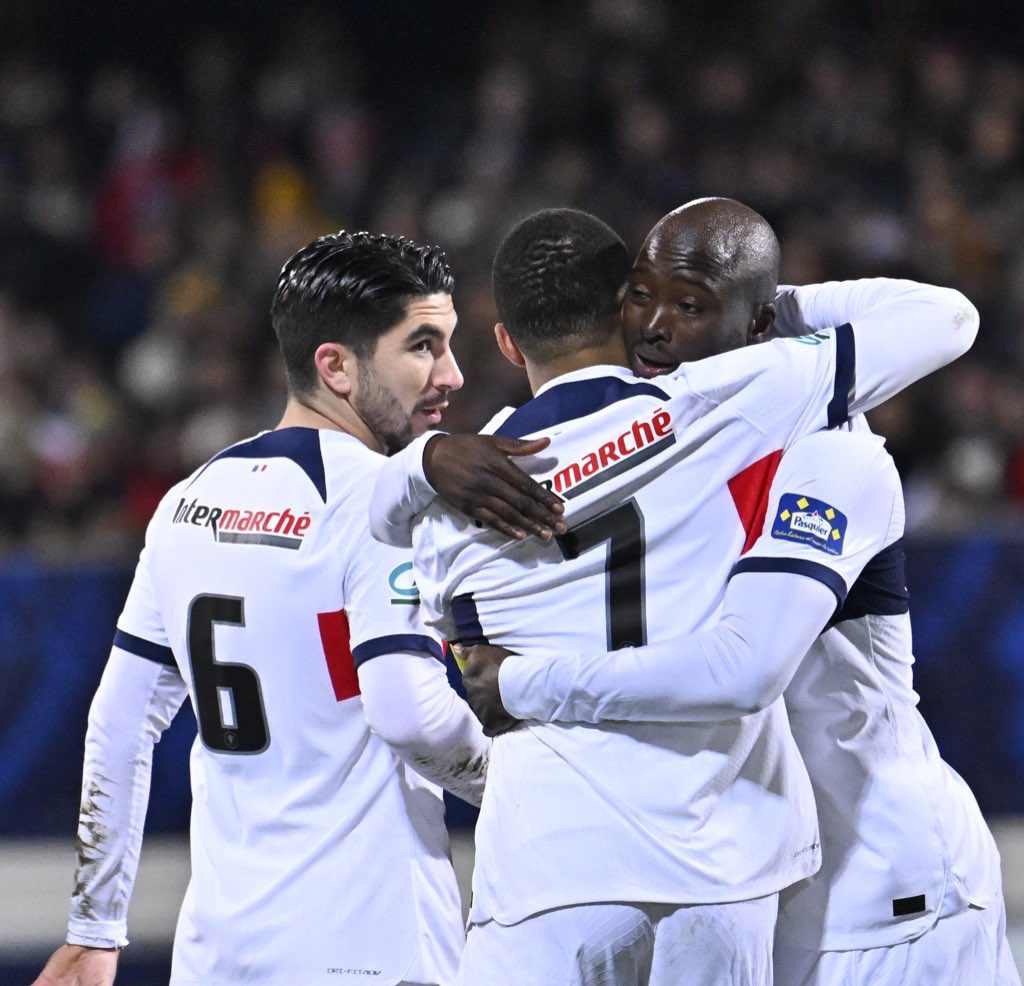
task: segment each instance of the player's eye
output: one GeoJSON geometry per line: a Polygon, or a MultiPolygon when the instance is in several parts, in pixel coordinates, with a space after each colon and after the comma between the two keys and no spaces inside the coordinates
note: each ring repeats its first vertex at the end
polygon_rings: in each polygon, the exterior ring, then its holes
{"type": "Polygon", "coordinates": [[[627,296],[632,303],[639,304],[644,304],[650,300],[650,296],[645,288],[638,286],[631,286],[627,291],[627,296]]]}

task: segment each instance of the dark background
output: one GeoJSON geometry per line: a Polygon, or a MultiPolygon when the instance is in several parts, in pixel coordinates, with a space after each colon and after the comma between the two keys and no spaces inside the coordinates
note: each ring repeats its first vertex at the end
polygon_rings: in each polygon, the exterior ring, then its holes
{"type": "MultiPolygon", "coordinates": [[[[164,490],[222,446],[277,421],[285,397],[267,312],[278,269],[291,253],[317,235],[345,227],[400,233],[444,245],[455,271],[459,327],[454,344],[468,382],[448,413],[449,428],[477,428],[500,406],[526,398],[525,381],[494,352],[488,268],[501,233],[533,208],[567,204],[600,214],[635,250],[660,215],[699,195],[733,195],[765,214],[781,236],[784,282],[903,275],[964,290],[982,313],[982,331],[972,353],[871,414],[903,474],[908,507],[908,566],[922,708],[948,761],[963,773],[990,816],[1024,811],[1024,180],[1024,4],[794,1],[705,4],[633,0],[499,4],[376,2],[69,3],[15,0],[0,11],[0,837],[71,839],[75,824],[85,718],[149,515],[164,490]]],[[[188,808],[186,751],[195,727],[185,711],[158,746],[149,831],[184,833],[188,808]]],[[[157,983],[162,970],[127,952],[124,982],[157,983]]],[[[0,969],[0,982],[26,982],[33,970],[0,969]]],[[[472,811],[452,802],[452,825],[471,824],[472,811]]]]}

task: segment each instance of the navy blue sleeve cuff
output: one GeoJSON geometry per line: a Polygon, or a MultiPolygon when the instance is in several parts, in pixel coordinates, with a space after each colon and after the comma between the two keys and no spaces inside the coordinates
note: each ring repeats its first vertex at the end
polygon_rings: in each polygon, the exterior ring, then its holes
{"type": "Polygon", "coordinates": [[[171,648],[156,644],[143,638],[128,633],[118,628],[115,632],[113,645],[119,648],[154,662],[172,667],[177,667],[171,648]]]}
{"type": "Polygon", "coordinates": [[[849,419],[849,401],[854,388],[856,363],[855,354],[855,339],[851,325],[847,323],[839,326],[835,329],[836,337],[836,359],[835,380],[833,396],[827,408],[827,424],[830,429],[843,424],[849,419]]]}
{"type": "Polygon", "coordinates": [[[812,578],[822,583],[834,593],[837,599],[836,613],[844,606],[848,591],[844,579],[836,572],[827,566],[810,560],[780,557],[759,557],[743,557],[735,564],[730,574],[730,578],[742,572],[782,572],[800,575],[812,578]]]}
{"type": "Polygon", "coordinates": [[[444,659],[442,645],[437,641],[427,636],[418,634],[395,634],[376,638],[363,642],[352,649],[353,659],[357,667],[369,660],[383,654],[399,652],[422,652],[442,662],[444,659]]]}

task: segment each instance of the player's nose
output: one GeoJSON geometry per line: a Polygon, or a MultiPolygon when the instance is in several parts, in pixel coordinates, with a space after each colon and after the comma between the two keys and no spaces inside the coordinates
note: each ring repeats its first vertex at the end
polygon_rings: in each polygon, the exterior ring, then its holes
{"type": "Polygon", "coordinates": [[[453,354],[449,349],[435,364],[432,382],[435,388],[441,391],[448,392],[460,389],[464,383],[464,377],[453,354]]]}
{"type": "Polygon", "coordinates": [[[640,334],[643,339],[648,342],[668,339],[671,335],[671,320],[662,307],[653,310],[650,314],[640,325],[640,334]]]}

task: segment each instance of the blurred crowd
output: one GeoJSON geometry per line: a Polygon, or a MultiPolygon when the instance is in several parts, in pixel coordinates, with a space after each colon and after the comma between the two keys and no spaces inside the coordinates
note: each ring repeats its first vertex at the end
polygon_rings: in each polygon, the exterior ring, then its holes
{"type": "Polygon", "coordinates": [[[59,41],[25,13],[0,23],[0,557],[62,563],[132,557],[160,494],[225,444],[276,423],[285,399],[268,310],[279,267],[294,250],[319,234],[346,227],[405,234],[445,246],[456,275],[457,351],[468,381],[446,419],[449,428],[479,428],[499,406],[526,399],[525,381],[495,353],[488,266],[507,227],[535,207],[569,205],[592,210],[618,229],[633,250],[660,215],[697,195],[735,196],[765,214],[781,236],[784,283],[876,275],[909,277],[962,289],[982,311],[982,334],[969,356],[886,404],[871,416],[904,474],[911,534],[1024,529],[1024,65],[1018,30],[958,30],[918,5],[842,5],[801,0],[735,3],[698,14],[668,0],[552,1],[542,5],[422,5],[416,18],[387,17],[388,4],[316,9],[268,3],[264,18],[207,20],[191,8],[157,52],[128,44],[131,24],[98,45],[76,45],[75,22],[62,25],[59,41]],[[372,43],[360,32],[373,17],[372,43]]]}

